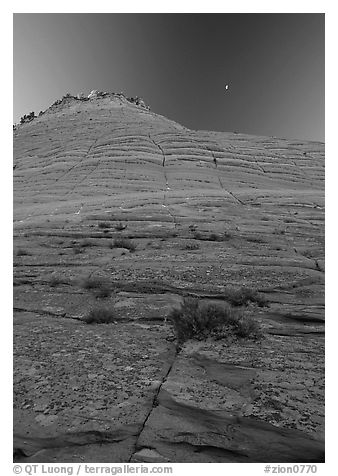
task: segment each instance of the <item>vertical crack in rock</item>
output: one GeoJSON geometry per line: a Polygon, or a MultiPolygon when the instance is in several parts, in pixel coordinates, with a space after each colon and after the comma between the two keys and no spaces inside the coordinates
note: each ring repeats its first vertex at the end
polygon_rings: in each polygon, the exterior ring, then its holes
{"type": "Polygon", "coordinates": [[[98,138],[96,138],[90,145],[87,151],[84,155],[80,160],[79,162],[72,166],[63,174],[55,179],[55,183],[59,182],[62,179],[67,175],[74,169],[80,165],[81,165],[83,161],[87,158],[89,154],[92,149],[96,144],[98,140],[98,138]]]}
{"type": "MultiPolygon", "coordinates": [[[[65,196],[69,195],[69,194],[74,192],[74,190],[90,176],[98,167],[100,163],[100,162],[99,158],[96,164],[95,164],[93,169],[86,174],[76,185],[65,194],[65,196]]],[[[99,139],[99,137],[97,137],[93,143],[91,145],[88,150],[86,156],[79,162],[81,163],[88,157],[91,151],[96,145],[99,139]]]]}
{"type": "MultiPolygon", "coordinates": [[[[220,186],[222,189],[223,190],[229,194],[238,202],[242,205],[244,206],[246,204],[233,194],[234,193],[229,190],[225,188],[218,174],[216,174],[216,176],[220,185],[220,186]]],[[[213,151],[205,144],[204,145],[205,149],[209,151],[212,157],[214,165],[216,170],[218,166],[218,163],[213,151]]],[[[193,139],[191,140],[193,140],[199,145],[197,141],[193,139]]]]}
{"type": "Polygon", "coordinates": [[[213,151],[210,149],[209,148],[206,144],[205,147],[211,154],[213,159],[213,163],[214,162],[216,169],[218,165],[216,156],[215,156],[213,151]]]}
{"type": "MultiPolygon", "coordinates": [[[[221,188],[226,192],[232,196],[237,201],[242,205],[245,205],[245,203],[243,202],[237,197],[229,190],[225,188],[223,184],[219,175],[217,173],[217,177],[221,188]]],[[[215,168],[217,169],[218,165],[217,160],[212,150],[211,150],[206,146],[205,146],[209,151],[211,154],[212,155],[214,164],[215,164],[215,168]]]]}
{"type": "Polygon", "coordinates": [[[138,443],[144,430],[147,423],[152,413],[153,409],[157,407],[158,403],[158,397],[162,388],[162,387],[167,380],[175,362],[178,355],[179,355],[180,349],[176,348],[175,353],[166,373],[163,377],[161,382],[155,392],[153,398],[151,407],[146,416],[142,424],[139,432],[136,438],[134,449],[129,459],[130,463],[135,453],[139,450],[138,445],[138,443]]]}
{"type": "Polygon", "coordinates": [[[148,134],[150,141],[159,149],[162,156],[162,163],[165,181],[166,190],[164,192],[163,203],[163,207],[165,207],[173,221],[175,228],[177,227],[177,223],[176,219],[174,215],[168,206],[166,198],[167,198],[167,193],[170,189],[167,174],[165,168],[165,164],[166,158],[165,153],[163,149],[158,143],[154,141],[150,134],[148,134]]]}
{"type": "Polygon", "coordinates": [[[257,159],[256,158],[254,159],[256,164],[259,169],[260,170],[265,174],[267,173],[264,169],[259,163],[257,159]]]}
{"type": "Polygon", "coordinates": [[[237,197],[233,192],[229,190],[224,188],[224,190],[225,190],[238,202],[242,205],[244,206],[246,205],[245,202],[244,202],[237,197]]]}
{"type": "Polygon", "coordinates": [[[164,151],[160,145],[154,141],[150,134],[148,134],[149,138],[152,142],[160,151],[163,158],[162,163],[163,168],[165,165],[165,159],[166,159],[164,151]]]}
{"type": "Polygon", "coordinates": [[[318,260],[316,259],[313,261],[315,262],[316,270],[318,270],[318,271],[323,273],[324,272],[320,265],[319,264],[318,260]]]}

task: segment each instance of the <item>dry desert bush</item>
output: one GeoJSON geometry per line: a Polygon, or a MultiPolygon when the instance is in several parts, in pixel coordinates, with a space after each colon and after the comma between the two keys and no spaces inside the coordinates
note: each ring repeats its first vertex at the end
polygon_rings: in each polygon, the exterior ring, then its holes
{"type": "Polygon", "coordinates": [[[102,229],[110,228],[111,224],[108,222],[99,222],[98,225],[99,228],[102,229]]]}
{"type": "Polygon", "coordinates": [[[27,256],[31,254],[28,251],[28,250],[22,248],[18,248],[16,251],[16,256],[27,256]]]}
{"type": "Polygon", "coordinates": [[[224,289],[224,296],[225,300],[231,304],[231,305],[236,307],[241,306],[245,306],[251,303],[257,304],[260,308],[268,305],[267,301],[264,296],[255,290],[251,288],[243,287],[229,287],[224,289]]]}
{"type": "Polygon", "coordinates": [[[95,296],[99,298],[103,298],[108,297],[111,295],[112,291],[112,286],[110,282],[103,278],[99,277],[85,277],[81,283],[81,287],[84,289],[88,290],[92,290],[95,292],[95,296]]]}
{"type": "Polygon", "coordinates": [[[110,248],[122,248],[127,249],[131,252],[133,252],[136,250],[136,246],[130,239],[122,237],[117,237],[119,238],[115,238],[114,241],[110,244],[110,248]]]}
{"type": "Polygon", "coordinates": [[[83,318],[84,322],[88,324],[97,324],[110,323],[114,322],[115,315],[113,309],[105,307],[101,307],[94,308],[83,318]]]}
{"type": "Polygon", "coordinates": [[[245,316],[234,310],[230,305],[222,304],[204,303],[199,299],[187,297],[183,301],[180,308],[173,308],[168,317],[173,325],[175,334],[179,345],[183,344],[187,339],[196,339],[200,340],[211,336],[218,339],[229,336],[250,339],[258,339],[262,336],[262,332],[258,323],[248,316],[245,316]]]}

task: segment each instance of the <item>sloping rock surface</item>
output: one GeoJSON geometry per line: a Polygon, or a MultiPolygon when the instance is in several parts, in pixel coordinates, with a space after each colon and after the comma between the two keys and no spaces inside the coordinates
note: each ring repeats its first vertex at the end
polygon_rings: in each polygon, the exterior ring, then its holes
{"type": "Polygon", "coordinates": [[[88,100],[66,97],[33,120],[14,129],[14,406],[15,460],[31,462],[263,462],[324,461],[324,145],[320,143],[205,131],[192,131],[118,95],[92,95],[88,100]],[[247,306],[242,310],[260,322],[266,336],[260,341],[224,339],[186,342],[178,353],[167,314],[186,295],[219,302],[228,286],[255,288],[267,299],[268,307],[247,306]],[[112,324],[85,324],[83,318],[98,305],[115,310],[115,318],[112,324]],[[106,293],[85,285],[92,278],[109,287],[106,293]],[[135,247],[116,247],[113,240],[127,238],[135,247]]]}

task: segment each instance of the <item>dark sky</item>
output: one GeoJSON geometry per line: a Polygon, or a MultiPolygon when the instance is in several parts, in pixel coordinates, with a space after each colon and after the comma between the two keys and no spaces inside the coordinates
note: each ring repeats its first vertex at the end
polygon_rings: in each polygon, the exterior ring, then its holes
{"type": "Polygon", "coordinates": [[[93,89],[116,92],[124,91],[128,96],[142,96],[154,112],[164,115],[192,129],[245,132],[251,134],[324,141],[324,83],[325,53],[324,14],[90,14],[14,14],[14,121],[18,122],[23,114],[44,109],[65,93],[89,92],[93,89]],[[225,90],[225,84],[229,84],[229,91],[225,90]]]}

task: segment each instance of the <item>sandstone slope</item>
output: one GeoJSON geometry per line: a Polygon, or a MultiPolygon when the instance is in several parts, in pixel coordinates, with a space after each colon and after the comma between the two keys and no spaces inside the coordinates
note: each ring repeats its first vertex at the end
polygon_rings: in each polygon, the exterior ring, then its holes
{"type": "Polygon", "coordinates": [[[15,460],[31,462],[249,462],[319,462],[324,456],[324,144],[233,133],[192,131],[120,95],[108,94],[101,97],[94,94],[89,100],[65,97],[32,121],[17,126],[14,131],[14,420],[15,460]],[[269,306],[261,308],[253,304],[242,308],[262,325],[266,337],[260,341],[222,339],[186,342],[178,353],[167,313],[187,295],[220,302],[228,286],[255,288],[265,297],[269,306]],[[91,308],[104,305],[115,309],[116,317],[114,324],[89,325],[81,321],[91,308]],[[84,282],[97,277],[110,286],[111,295],[99,297],[94,289],[85,289],[84,282]],[[111,246],[116,237],[129,238],[136,247],[135,251],[111,246]]]}

